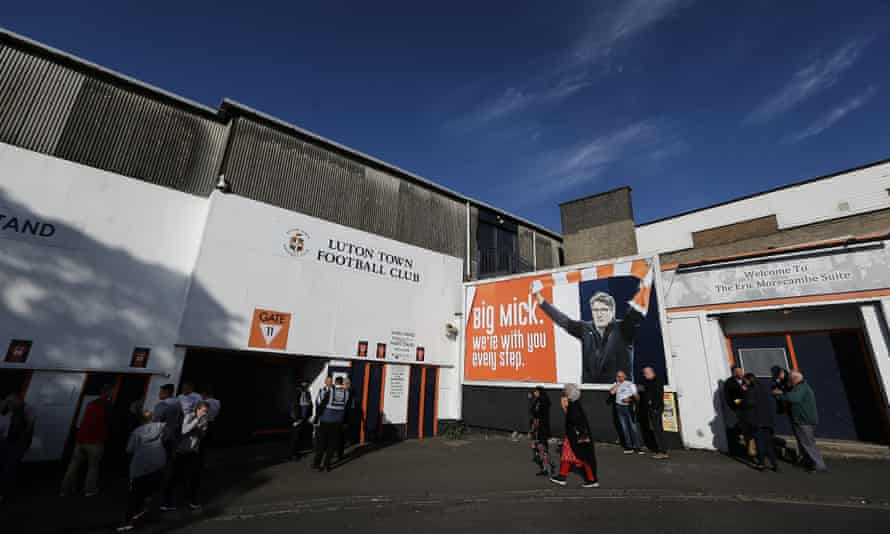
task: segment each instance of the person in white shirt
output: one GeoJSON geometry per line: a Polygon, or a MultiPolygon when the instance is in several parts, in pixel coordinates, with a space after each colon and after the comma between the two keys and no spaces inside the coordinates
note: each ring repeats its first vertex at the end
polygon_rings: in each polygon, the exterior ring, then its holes
{"type": "Polygon", "coordinates": [[[634,403],[640,399],[636,386],[626,379],[626,373],[620,370],[616,373],[616,382],[611,386],[610,391],[619,427],[618,429],[622,437],[623,444],[625,448],[624,453],[629,454],[636,452],[640,454],[645,454],[642,450],[642,443],[636,419],[634,408],[634,403]]]}

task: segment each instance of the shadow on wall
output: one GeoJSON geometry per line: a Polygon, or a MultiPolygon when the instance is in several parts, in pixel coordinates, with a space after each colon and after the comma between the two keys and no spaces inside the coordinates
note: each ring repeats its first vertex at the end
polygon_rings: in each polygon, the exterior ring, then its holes
{"type": "Polygon", "coordinates": [[[28,362],[43,366],[62,367],[119,368],[128,366],[130,353],[135,346],[159,346],[158,354],[152,351],[148,368],[175,369],[172,346],[177,338],[182,309],[189,291],[203,301],[213,303],[206,318],[212,330],[223,337],[237,327],[237,319],[229,315],[198,283],[189,287],[189,273],[174,271],[158,262],[147,262],[135,257],[129,251],[99,242],[74,226],[36,214],[26,206],[12,200],[4,189],[0,188],[0,208],[5,214],[17,216],[21,229],[23,219],[51,223],[54,229],[51,239],[9,229],[0,231],[0,315],[3,322],[0,332],[35,341],[28,362]]]}
{"type": "Polygon", "coordinates": [[[725,402],[724,386],[725,380],[718,380],[714,393],[713,398],[714,419],[710,422],[710,426],[712,434],[712,444],[717,451],[728,452],[728,429],[736,426],[737,421],[734,415],[725,402]]]}
{"type": "MultiPolygon", "coordinates": [[[[189,294],[201,300],[210,312],[206,317],[209,329],[223,339],[239,329],[239,320],[230,314],[198,283],[189,284],[189,275],[153,261],[144,261],[123,248],[98,241],[76,226],[38,214],[22,203],[12,200],[8,191],[0,187],[0,213],[8,216],[0,222],[0,339],[3,355],[10,338],[32,339],[34,343],[26,365],[4,364],[0,371],[32,367],[87,368],[126,368],[134,346],[152,347],[148,368],[176,371],[173,346],[177,338],[181,311],[189,294]],[[52,224],[52,238],[21,234],[24,219],[52,224]],[[18,219],[19,234],[11,227],[1,230],[13,215],[18,219]]],[[[19,474],[14,504],[8,508],[7,524],[28,526],[10,531],[48,532],[64,530],[77,531],[116,526],[121,519],[126,495],[126,475],[122,472],[104,472],[102,478],[101,510],[91,513],[80,497],[58,498],[58,487],[65,464],[25,464],[19,474]]],[[[235,461],[238,476],[216,476],[219,469],[209,469],[206,498],[264,485],[268,479],[260,470],[285,460],[277,458],[254,462],[235,461]]],[[[72,403],[62,409],[39,388],[28,396],[37,418],[34,446],[40,446],[41,437],[58,434],[63,442],[69,437],[64,429],[69,428],[74,409],[72,403]]],[[[224,408],[244,400],[219,396],[224,408]]],[[[82,381],[82,373],[67,373],[80,378],[74,391],[76,404],[82,381]]],[[[108,233],[126,237],[126,227],[108,233]]],[[[101,216],[92,213],[93,223],[101,224],[101,216]]],[[[149,398],[146,406],[152,406],[154,399],[149,398]]],[[[150,225],[152,221],[138,221],[150,225]]]]}

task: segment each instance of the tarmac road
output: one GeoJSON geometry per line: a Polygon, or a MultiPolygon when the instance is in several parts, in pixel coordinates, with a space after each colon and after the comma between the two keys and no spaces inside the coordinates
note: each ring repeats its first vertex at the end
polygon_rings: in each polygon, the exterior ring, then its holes
{"type": "MultiPolygon", "coordinates": [[[[212,452],[202,488],[205,507],[201,513],[151,511],[139,532],[240,533],[259,534],[283,532],[499,532],[690,532],[751,533],[753,529],[774,532],[841,533],[890,532],[890,462],[870,460],[832,460],[830,474],[809,474],[786,464],[781,473],[759,472],[719,454],[696,451],[675,451],[667,462],[625,455],[616,446],[597,444],[602,488],[582,490],[580,476],[572,475],[565,489],[536,476],[527,442],[498,438],[451,442],[441,439],[405,442],[377,450],[367,449],[331,473],[315,473],[306,462],[284,462],[284,444],[273,443],[212,452]]],[[[55,493],[55,480],[48,487],[33,479],[17,502],[0,507],[0,531],[17,532],[109,532],[119,522],[125,499],[124,479],[108,481],[101,496],[60,498],[55,493]]]]}

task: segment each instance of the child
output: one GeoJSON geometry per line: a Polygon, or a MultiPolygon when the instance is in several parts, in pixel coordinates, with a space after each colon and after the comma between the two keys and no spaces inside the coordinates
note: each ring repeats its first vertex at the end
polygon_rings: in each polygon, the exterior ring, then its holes
{"type": "Polygon", "coordinates": [[[128,504],[123,525],[116,530],[120,532],[127,532],[134,528],[134,521],[142,516],[146,511],[144,507],[146,501],[155,491],[159,487],[167,461],[167,456],[163,441],[165,422],[152,422],[152,411],[143,411],[141,419],[142,424],[135,429],[130,436],[127,447],[127,452],[133,455],[130,465],[130,478],[128,504]]]}

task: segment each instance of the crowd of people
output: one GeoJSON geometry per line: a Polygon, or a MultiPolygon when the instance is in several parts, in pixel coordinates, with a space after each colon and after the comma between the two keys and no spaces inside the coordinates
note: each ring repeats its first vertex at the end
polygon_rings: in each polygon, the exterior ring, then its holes
{"type": "MultiPolygon", "coordinates": [[[[826,472],[827,468],[815,441],[815,428],[819,421],[815,394],[800,372],[773,367],[771,380],[765,381],[735,365],[732,376],[724,385],[724,397],[737,422],[729,427],[729,453],[749,459],[757,470],[779,470],[775,444],[775,424],[777,415],[788,415],[797,443],[797,451],[802,465],[810,472],[826,472]]],[[[580,402],[581,390],[577,384],[566,384],[560,402],[564,417],[565,434],[559,447],[559,470],[555,469],[550,452],[551,428],[551,403],[545,389],[539,386],[529,393],[530,438],[534,461],[540,467],[537,475],[549,477],[555,484],[566,485],[566,477],[574,467],[584,475],[583,488],[599,487],[596,456],[588,419],[580,402]]],[[[652,367],[645,367],[642,372],[642,380],[638,383],[631,382],[624,371],[617,371],[615,381],[609,389],[608,401],[611,405],[617,433],[625,454],[645,454],[644,445],[652,452],[652,459],[669,459],[665,442],[662,421],[664,409],[664,384],[652,367]]]]}
{"type": "MultiPolygon", "coordinates": [[[[580,402],[581,390],[577,384],[566,384],[559,401],[564,415],[564,436],[559,447],[559,470],[555,470],[550,453],[551,428],[550,419],[551,403],[545,389],[539,385],[530,394],[530,435],[534,461],[539,467],[538,476],[548,476],[552,482],[563,486],[567,484],[567,476],[573,468],[578,469],[584,476],[583,488],[599,487],[595,449],[588,419],[580,402]]],[[[664,410],[664,385],[652,367],[646,367],[643,371],[643,380],[638,384],[628,381],[625,371],[616,372],[616,380],[609,389],[608,402],[612,405],[616,429],[626,454],[647,454],[643,451],[644,441],[648,443],[653,459],[669,459],[664,439],[662,417],[664,410]]]]}
{"type": "Polygon", "coordinates": [[[777,415],[786,415],[790,418],[791,428],[797,442],[797,452],[804,467],[811,472],[827,472],[827,467],[815,442],[815,428],[818,423],[818,411],[814,392],[800,371],[789,372],[778,367],[773,367],[768,385],[752,373],[745,373],[742,366],[733,366],[733,374],[724,384],[724,398],[737,422],[728,428],[729,453],[742,458],[753,458],[754,466],[762,470],[767,468],[766,459],[771,470],[778,471],[778,465],[774,438],[777,415]]]}
{"type": "MultiPolygon", "coordinates": [[[[161,510],[167,512],[176,510],[175,493],[183,486],[188,509],[200,510],[198,493],[210,427],[221,411],[221,404],[209,387],[202,388],[201,393],[196,392],[193,383],[182,383],[178,397],[173,384],[165,384],[160,388],[158,401],[151,410],[141,410],[145,402],[133,403],[140,407],[136,421],[127,441],[126,452],[130,455],[128,497],[123,522],[117,531],[124,532],[134,529],[134,522],[144,515],[151,497],[160,490],[162,494],[161,510]]],[[[109,384],[102,387],[99,396],[88,403],[75,436],[75,446],[61,484],[61,496],[75,495],[82,486],[85,497],[99,494],[100,465],[111,433],[113,387],[109,384]]]]}

